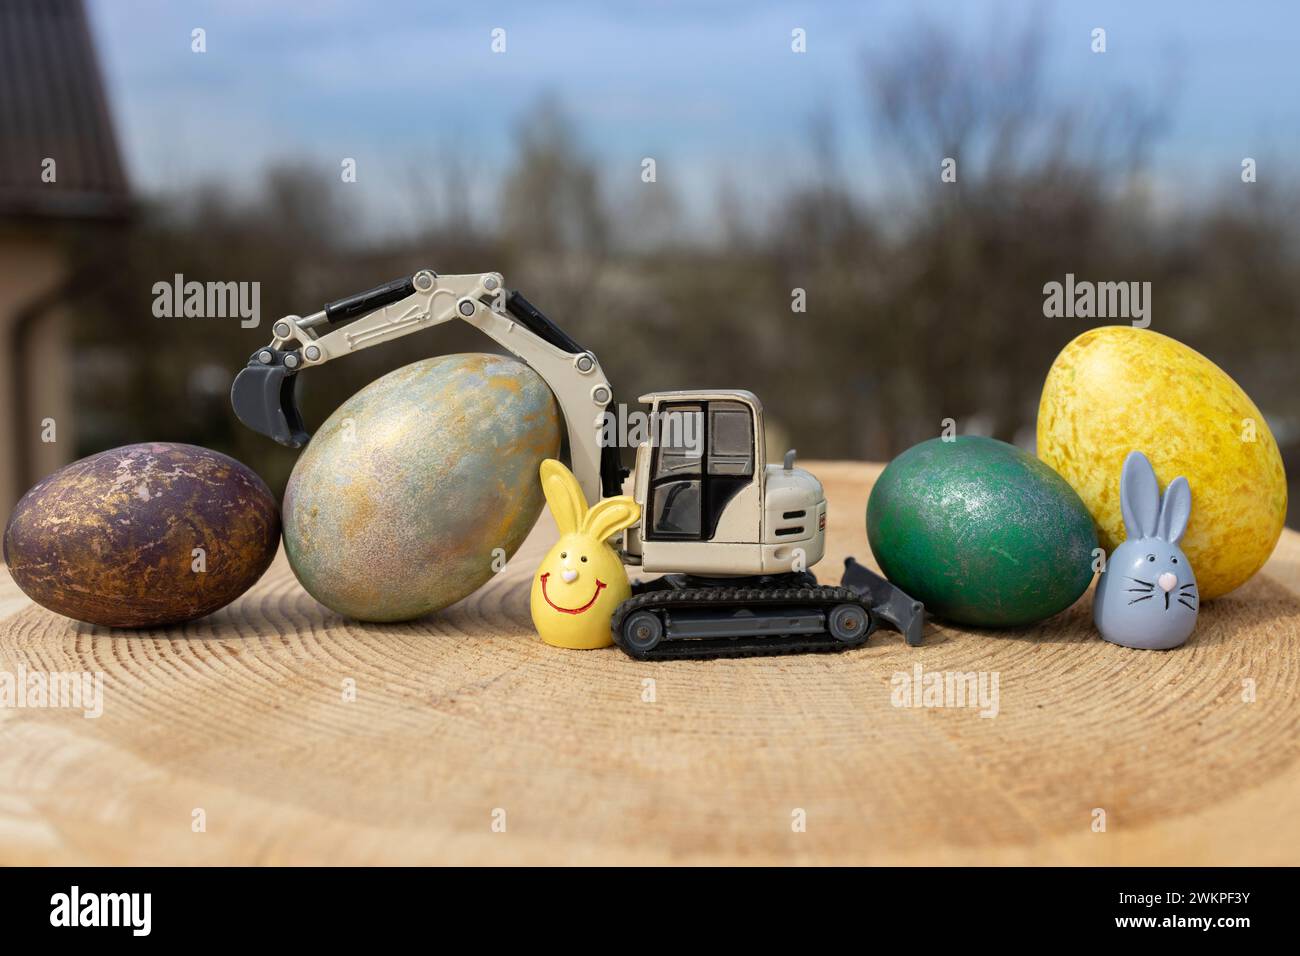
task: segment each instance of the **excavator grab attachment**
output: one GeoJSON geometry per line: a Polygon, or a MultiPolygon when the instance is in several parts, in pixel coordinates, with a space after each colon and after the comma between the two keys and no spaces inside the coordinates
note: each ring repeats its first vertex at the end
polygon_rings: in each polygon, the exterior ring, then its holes
{"type": "Polygon", "coordinates": [[[306,444],[310,437],[306,430],[296,403],[295,388],[295,371],[285,366],[285,353],[276,349],[264,348],[253,354],[247,366],[238,373],[232,385],[231,402],[236,415],[243,424],[287,447],[298,448],[306,444]]]}

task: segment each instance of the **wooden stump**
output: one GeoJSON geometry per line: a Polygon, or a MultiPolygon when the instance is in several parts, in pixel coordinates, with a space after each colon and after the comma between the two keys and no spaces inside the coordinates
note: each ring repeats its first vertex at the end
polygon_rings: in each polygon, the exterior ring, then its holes
{"type": "MultiPolygon", "coordinates": [[[[545,516],[523,549],[490,585],[443,614],[405,625],[363,625],[338,618],[302,592],[281,555],[261,583],[235,604],[196,624],[163,631],[115,632],[72,622],[32,605],[0,571],[0,670],[96,671],[104,674],[104,712],[97,720],[65,709],[0,709],[0,863],[1017,863],[1221,864],[1300,863],[1300,535],[1287,531],[1265,570],[1237,592],[1205,606],[1191,644],[1167,654],[1128,650],[1102,642],[1090,625],[1090,596],[1043,625],[1007,632],[973,632],[927,623],[925,647],[908,649],[894,631],[882,631],[863,649],[840,654],[652,664],[634,662],[616,649],[567,653],[539,643],[527,617],[529,578],[555,531],[545,516]],[[979,672],[998,678],[998,715],[982,718],[977,708],[894,707],[890,681],[920,664],[924,671],[979,672]]],[[[849,553],[871,564],[862,517],[877,465],[812,464],[832,502],[827,558],[816,570],[830,582],[849,553]]]]}

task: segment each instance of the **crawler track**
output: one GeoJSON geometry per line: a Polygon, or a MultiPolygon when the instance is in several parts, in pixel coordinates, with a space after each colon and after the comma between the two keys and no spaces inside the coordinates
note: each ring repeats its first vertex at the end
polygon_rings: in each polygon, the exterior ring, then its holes
{"type": "Polygon", "coordinates": [[[611,624],[614,640],[630,656],[642,660],[760,656],[806,652],[832,652],[863,645],[874,630],[877,623],[869,605],[851,588],[834,586],[766,587],[693,586],[645,589],[624,602],[615,612],[611,624]],[[850,639],[838,639],[827,630],[830,612],[843,605],[857,606],[865,613],[865,625],[850,639]],[[652,647],[640,647],[635,634],[625,634],[624,624],[641,611],[650,613],[659,623],[663,634],[652,647]]]}

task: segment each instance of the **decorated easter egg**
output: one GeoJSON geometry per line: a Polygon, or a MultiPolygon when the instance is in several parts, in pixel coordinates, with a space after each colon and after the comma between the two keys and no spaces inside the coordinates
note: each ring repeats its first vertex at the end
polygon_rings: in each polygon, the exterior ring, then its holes
{"type": "Polygon", "coordinates": [[[1125,537],[1120,501],[1119,477],[1125,457],[1134,449],[1143,452],[1152,464],[1162,489],[1177,476],[1187,476],[1194,504],[1188,529],[1180,544],[1194,570],[1204,600],[1237,588],[1263,566],[1281,535],[1287,508],[1287,485],[1279,449],[1261,413],[1239,385],[1203,355],[1165,335],[1125,326],[1104,326],[1087,331],[1070,342],[1053,363],[1043,389],[1037,423],[1038,454],[1074,487],[1096,520],[1101,544],[1110,554],[1125,537]]]}
{"type": "Polygon", "coordinates": [[[105,626],[143,628],[183,622],[207,615],[236,599],[258,580],[274,557],[280,538],[279,506],[264,482],[245,465],[217,452],[186,444],[146,443],[109,450],[68,465],[39,482],[17,504],[5,529],[3,555],[16,584],[38,604],[67,617],[105,626]]]}
{"type": "Polygon", "coordinates": [[[1078,496],[1063,479],[1034,456],[1010,444],[984,437],[962,436],[952,440],[934,439],[918,444],[895,458],[877,480],[867,506],[867,533],[874,556],[889,580],[925,605],[927,612],[956,623],[993,627],[1024,625],[1063,611],[1084,593],[1092,579],[1096,537],[1090,515],[1078,496]]]}
{"type": "Polygon", "coordinates": [[[284,534],[287,557],[302,586],[318,601],[342,615],[364,621],[405,621],[442,609],[474,592],[506,564],[535,523],[544,502],[536,476],[542,460],[558,456],[561,433],[559,415],[552,393],[537,373],[512,358],[485,354],[459,354],[418,361],[383,376],[339,406],[312,438],[291,473],[284,500],[284,534]]]}

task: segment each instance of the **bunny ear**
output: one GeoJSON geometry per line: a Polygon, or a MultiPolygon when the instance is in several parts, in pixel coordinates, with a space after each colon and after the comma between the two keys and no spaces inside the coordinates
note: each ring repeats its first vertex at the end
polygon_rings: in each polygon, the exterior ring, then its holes
{"type": "Polygon", "coordinates": [[[1190,518],[1191,504],[1191,495],[1189,483],[1185,477],[1179,476],[1172,481],[1165,492],[1161,505],[1157,528],[1157,537],[1177,545],[1183,536],[1190,518]]]}
{"type": "Polygon", "coordinates": [[[578,531],[588,513],[586,500],[574,475],[561,462],[547,458],[541,463],[540,472],[543,492],[561,533],[566,534],[578,531]]]}
{"type": "Polygon", "coordinates": [[[1128,540],[1149,537],[1155,534],[1160,510],[1160,493],[1155,473],[1149,461],[1143,453],[1135,450],[1129,453],[1123,464],[1120,486],[1121,508],[1128,540]]]}
{"type": "Polygon", "coordinates": [[[615,534],[635,524],[640,518],[640,509],[634,499],[628,496],[619,496],[600,501],[591,508],[582,524],[581,530],[599,541],[604,541],[615,534]]]}

